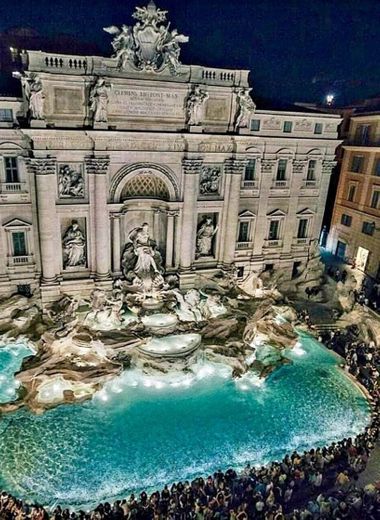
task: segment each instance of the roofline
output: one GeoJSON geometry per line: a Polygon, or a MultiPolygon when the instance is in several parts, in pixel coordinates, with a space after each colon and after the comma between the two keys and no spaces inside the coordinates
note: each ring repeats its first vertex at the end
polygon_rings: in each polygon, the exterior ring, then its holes
{"type": "Polygon", "coordinates": [[[255,113],[260,114],[271,114],[275,115],[282,114],[286,115],[295,116],[314,117],[312,118],[319,117],[329,119],[333,119],[342,120],[342,117],[338,114],[330,114],[322,113],[314,112],[316,113],[304,112],[300,112],[296,111],[292,112],[283,110],[263,110],[257,109],[256,108],[255,113]]]}

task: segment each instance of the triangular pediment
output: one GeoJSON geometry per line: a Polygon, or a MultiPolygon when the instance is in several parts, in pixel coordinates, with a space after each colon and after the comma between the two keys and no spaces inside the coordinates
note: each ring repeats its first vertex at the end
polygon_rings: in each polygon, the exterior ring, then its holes
{"type": "Polygon", "coordinates": [[[239,213],[239,218],[254,218],[257,216],[254,213],[248,210],[245,210],[239,213]]]}
{"type": "Polygon", "coordinates": [[[30,227],[31,225],[31,223],[18,218],[15,218],[5,223],[3,227],[8,229],[22,227],[30,227]]]}
{"type": "Polygon", "coordinates": [[[276,209],[272,211],[268,213],[267,212],[267,216],[280,217],[285,217],[286,215],[286,214],[283,210],[279,209],[276,209]]]}
{"type": "Polygon", "coordinates": [[[298,212],[297,211],[297,215],[300,216],[309,216],[314,215],[314,212],[309,208],[305,208],[298,212]]]}

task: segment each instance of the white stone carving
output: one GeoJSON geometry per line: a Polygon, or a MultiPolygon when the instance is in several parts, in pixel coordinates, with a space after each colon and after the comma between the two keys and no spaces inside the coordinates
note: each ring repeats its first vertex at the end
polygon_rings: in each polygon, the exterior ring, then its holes
{"type": "Polygon", "coordinates": [[[221,171],[221,167],[217,166],[203,166],[200,177],[200,194],[203,195],[210,195],[208,194],[214,195],[219,194],[220,190],[220,185],[222,172],[221,171]]]}
{"type": "Polygon", "coordinates": [[[63,251],[63,264],[64,268],[78,266],[85,266],[86,262],[86,241],[84,233],[80,228],[77,221],[73,220],[70,226],[69,226],[64,234],[62,241],[63,251]]]}
{"type": "Polygon", "coordinates": [[[112,43],[115,53],[113,56],[117,61],[119,67],[123,69],[129,68],[145,71],[160,72],[167,67],[172,75],[176,75],[180,66],[179,56],[180,54],[180,43],[184,43],[188,42],[189,38],[183,34],[179,34],[177,30],[169,30],[169,25],[163,25],[166,20],[166,16],[167,12],[157,8],[152,0],[147,7],[136,7],[136,11],[132,16],[138,21],[133,28],[123,25],[121,29],[115,26],[105,27],[105,31],[115,36],[112,43]]]}
{"type": "Polygon", "coordinates": [[[84,198],[84,179],[81,166],[79,164],[76,170],[73,166],[66,164],[59,166],[58,179],[58,188],[59,198],[84,198]]]}
{"type": "Polygon", "coordinates": [[[108,114],[109,92],[111,87],[106,82],[104,78],[98,78],[95,83],[92,87],[90,91],[90,109],[93,114],[94,122],[107,122],[108,118],[108,114]]]}
{"type": "Polygon", "coordinates": [[[240,88],[236,94],[237,98],[237,111],[235,121],[235,132],[240,128],[245,128],[249,127],[249,123],[251,115],[253,114],[256,108],[255,104],[250,96],[250,89],[246,88],[240,88]]]}
{"type": "Polygon", "coordinates": [[[31,118],[40,120],[44,119],[44,96],[42,84],[41,80],[37,74],[33,73],[27,73],[23,76],[21,76],[21,81],[25,97],[27,101],[29,106],[29,110],[31,118]]]}
{"type": "Polygon", "coordinates": [[[218,227],[214,225],[212,216],[206,216],[200,224],[197,232],[196,251],[196,258],[208,256],[213,256],[213,239],[217,232],[218,227]]]}
{"type": "Polygon", "coordinates": [[[156,242],[150,237],[149,224],[145,223],[140,227],[135,228],[128,234],[128,241],[124,249],[122,256],[122,267],[125,278],[132,283],[132,285],[142,290],[145,294],[149,294],[160,289],[164,286],[162,259],[160,252],[158,251],[156,242]]]}
{"type": "Polygon", "coordinates": [[[204,113],[205,103],[209,96],[207,92],[199,87],[195,87],[189,94],[186,101],[186,106],[187,124],[191,126],[196,125],[201,125],[204,118],[204,113]]]}

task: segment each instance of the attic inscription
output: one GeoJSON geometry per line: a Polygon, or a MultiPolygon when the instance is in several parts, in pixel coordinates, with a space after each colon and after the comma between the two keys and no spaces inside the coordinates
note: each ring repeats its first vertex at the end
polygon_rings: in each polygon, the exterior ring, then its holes
{"type": "Polygon", "coordinates": [[[159,117],[180,118],[184,117],[184,101],[182,96],[174,92],[154,92],[150,90],[139,90],[114,88],[110,97],[109,112],[119,115],[147,117],[159,117]]]}

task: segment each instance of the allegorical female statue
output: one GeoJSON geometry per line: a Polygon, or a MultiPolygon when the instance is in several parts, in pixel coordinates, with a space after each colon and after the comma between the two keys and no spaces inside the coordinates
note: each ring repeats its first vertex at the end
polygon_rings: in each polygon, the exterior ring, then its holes
{"type": "Polygon", "coordinates": [[[110,86],[106,84],[105,79],[103,78],[98,78],[96,82],[92,88],[90,92],[90,110],[94,113],[94,122],[107,122],[108,118],[108,110],[109,94],[110,86]]]}
{"type": "Polygon", "coordinates": [[[207,216],[201,223],[199,228],[197,232],[196,253],[196,257],[207,256],[212,256],[212,246],[213,238],[219,228],[214,226],[212,217],[207,216]]]}
{"type": "Polygon", "coordinates": [[[237,96],[237,103],[238,107],[235,122],[235,132],[240,128],[247,128],[249,125],[249,121],[252,114],[255,110],[256,106],[249,94],[250,90],[243,88],[238,91],[237,96]]]}
{"type": "Polygon", "coordinates": [[[22,84],[24,91],[25,97],[28,103],[30,115],[32,119],[38,119],[40,120],[44,118],[44,99],[45,97],[43,91],[42,83],[38,75],[32,73],[28,76],[26,75],[21,77],[22,84]]]}
{"type": "Polygon", "coordinates": [[[186,110],[187,114],[187,123],[190,125],[200,125],[202,122],[204,114],[204,105],[209,96],[207,92],[197,87],[191,92],[187,98],[186,110]]]}
{"type": "Polygon", "coordinates": [[[144,223],[141,227],[137,227],[130,232],[128,236],[128,241],[124,249],[122,257],[122,263],[123,273],[126,279],[133,283],[133,285],[140,286],[145,292],[149,292],[152,288],[158,288],[163,285],[164,281],[162,275],[162,260],[161,255],[157,249],[157,244],[150,236],[148,223],[144,223]]]}
{"type": "Polygon", "coordinates": [[[68,267],[79,266],[84,266],[86,263],[86,243],[84,234],[80,228],[78,222],[74,219],[71,224],[66,231],[63,237],[62,243],[63,245],[63,262],[64,268],[68,267]]]}

